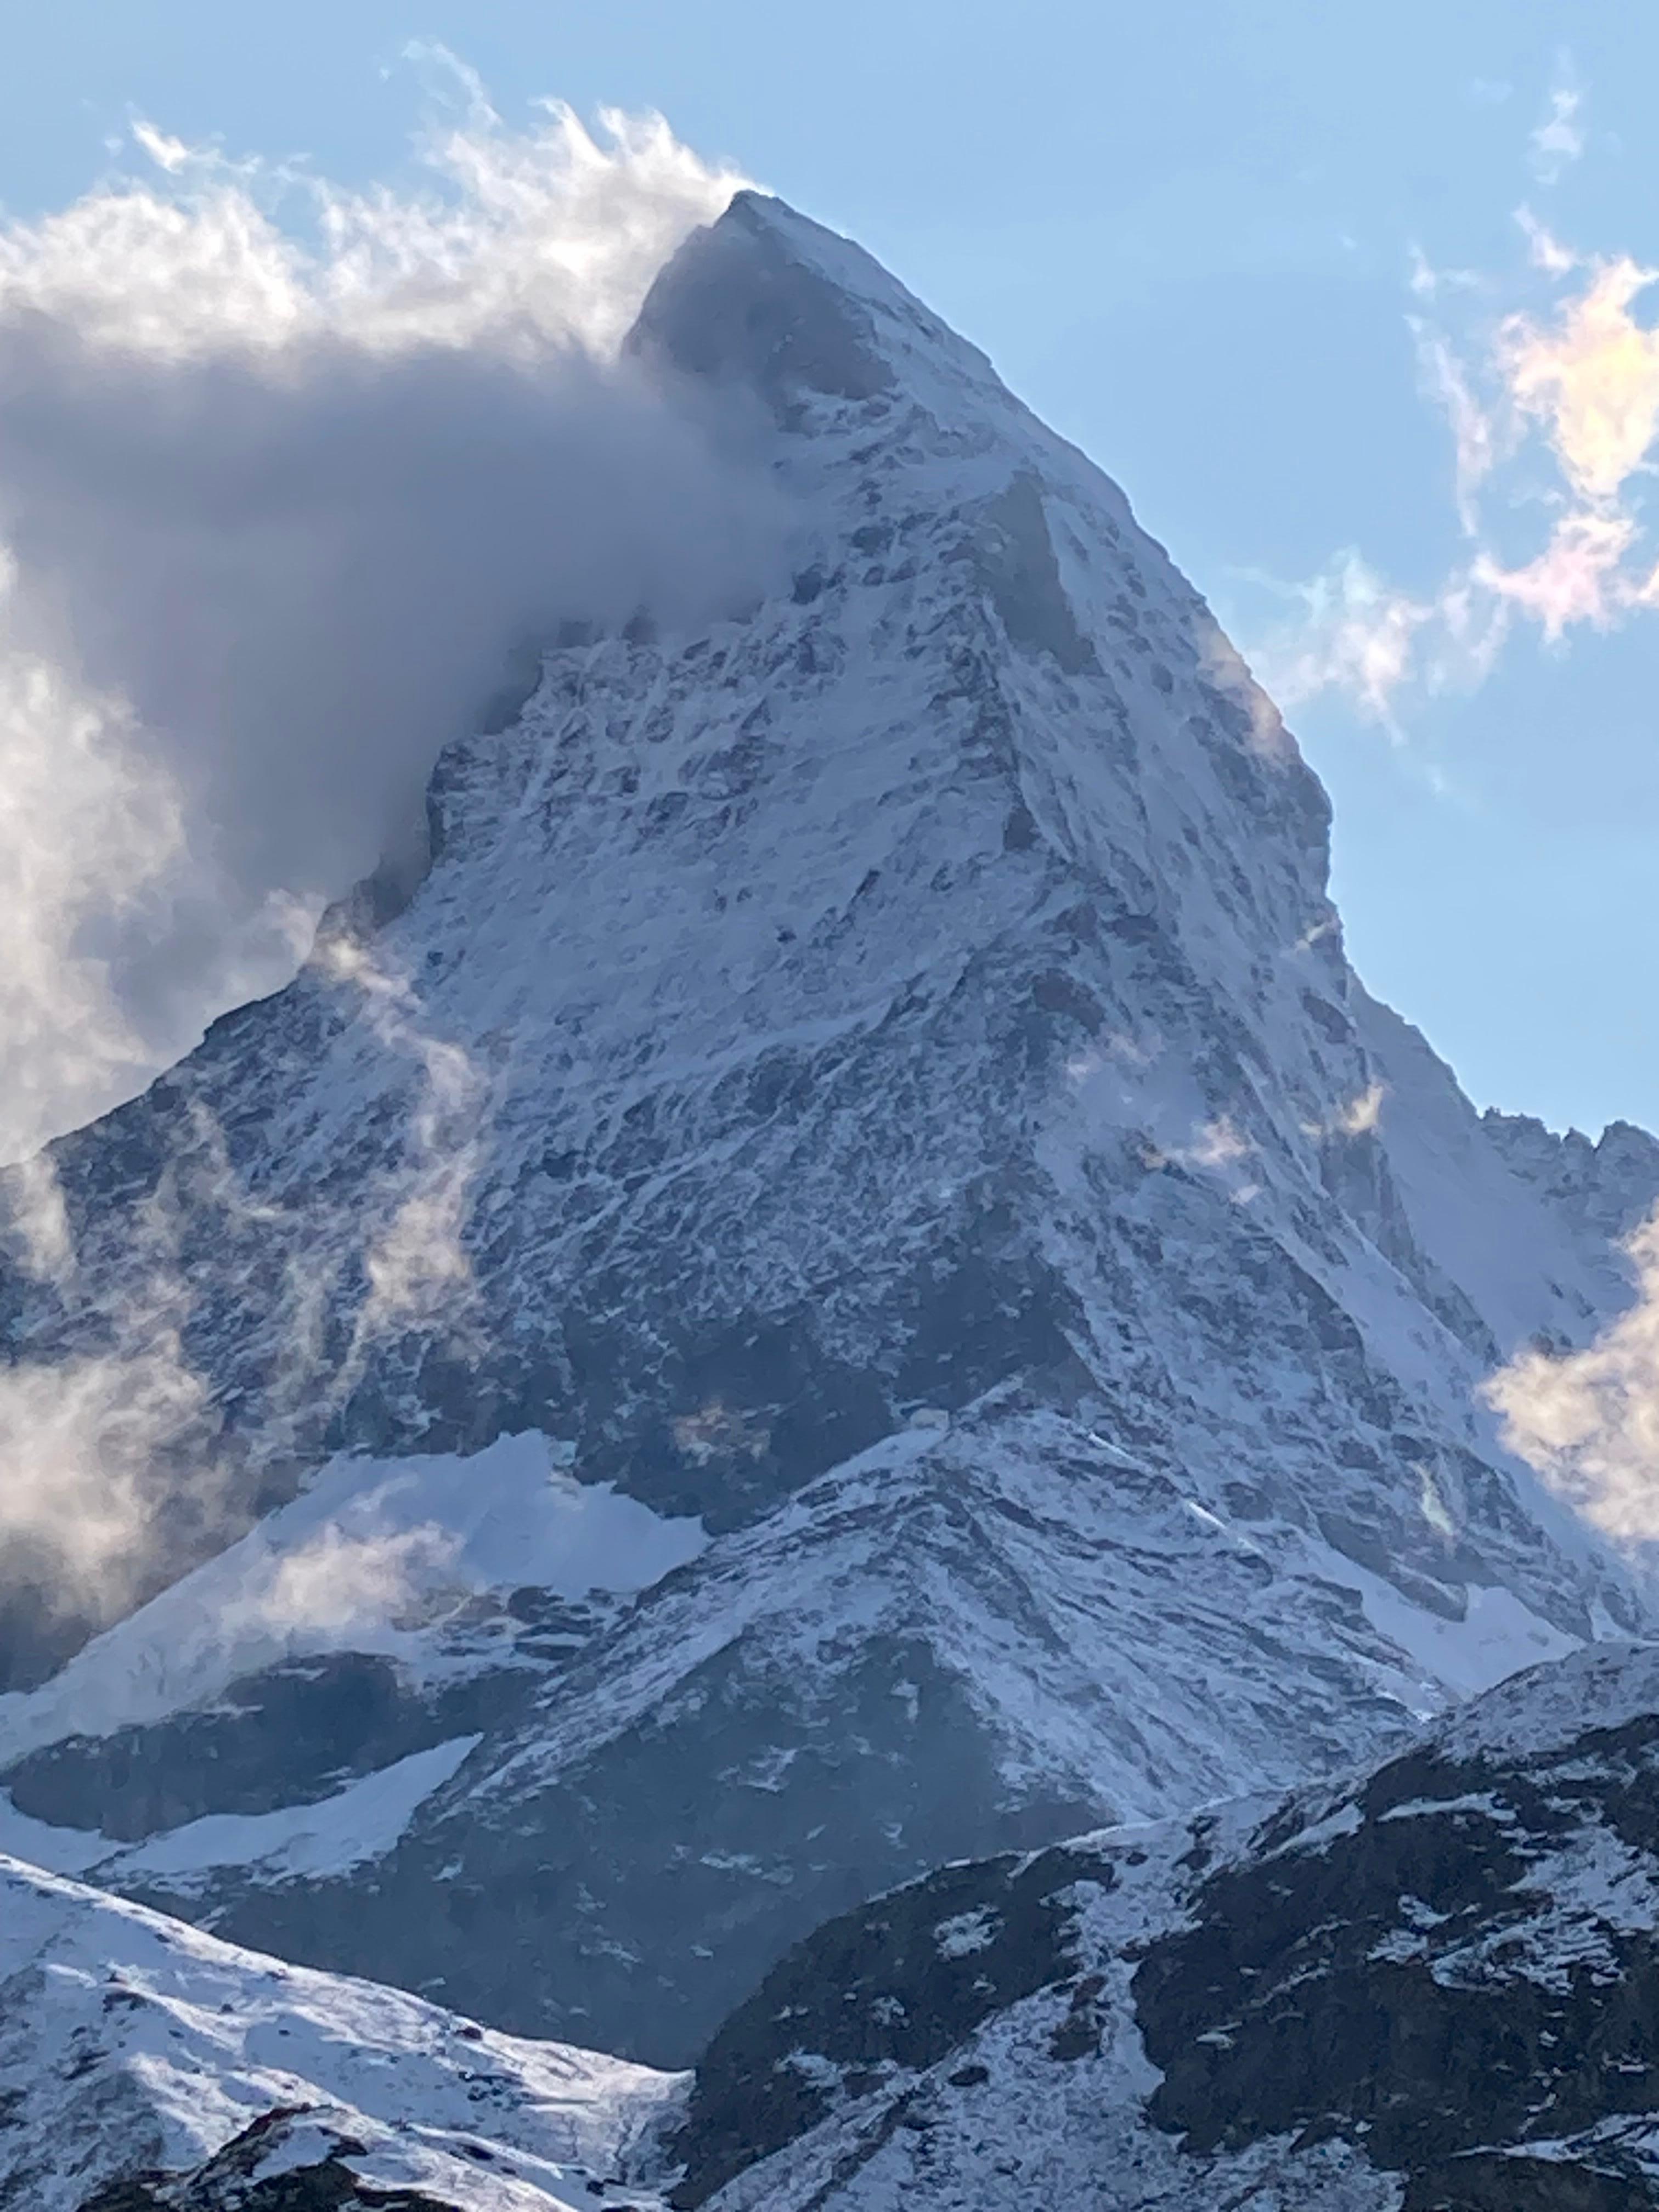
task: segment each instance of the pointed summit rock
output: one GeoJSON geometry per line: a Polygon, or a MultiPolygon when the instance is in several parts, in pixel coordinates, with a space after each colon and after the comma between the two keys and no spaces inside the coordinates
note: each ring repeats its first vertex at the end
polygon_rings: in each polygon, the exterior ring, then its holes
{"type": "Polygon", "coordinates": [[[894,388],[895,373],[874,341],[872,307],[880,295],[896,290],[878,265],[763,194],[740,191],[720,221],[694,234],[655,281],[628,342],[628,350],[641,356],[662,358],[686,374],[745,385],[778,404],[801,391],[863,401],[894,388]],[[849,283],[841,280],[817,248],[826,244],[849,283]]]}
{"type": "Polygon", "coordinates": [[[235,1016],[144,1097],[54,1152],[79,1265],[65,1283],[4,1282],[11,1358],[40,1364],[118,1355],[149,1297],[201,1393],[180,1458],[222,1466],[258,1527],[0,1709],[4,1776],[29,1849],[270,1948],[428,1990],[499,2024],[680,2063],[782,1952],[829,1913],[943,1862],[1304,1778],[1401,1737],[1418,1717],[1521,1665],[1641,1620],[1622,1572],[1501,1449],[1478,1382],[1533,1334],[1583,1343],[1630,1297],[1615,1242],[1659,1194],[1659,1150],[1635,1133],[1599,1148],[1476,1115],[1427,1047],[1352,976],[1327,891],[1327,802],[1275,712],[1118,490],[866,255],[775,203],[745,193],[663,272],[633,342],[685,373],[756,392],[796,527],[787,581],[744,617],[690,634],[587,635],[550,650],[518,720],[450,745],[432,777],[433,867],[400,912],[235,1016]]]}

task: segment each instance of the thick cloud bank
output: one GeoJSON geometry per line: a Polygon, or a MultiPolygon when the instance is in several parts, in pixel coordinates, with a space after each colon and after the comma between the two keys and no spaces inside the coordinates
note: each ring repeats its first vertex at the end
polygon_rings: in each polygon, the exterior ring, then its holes
{"type": "Polygon", "coordinates": [[[45,223],[0,231],[0,895],[9,923],[0,985],[0,1159],[106,1108],[189,1045],[212,1013],[290,972],[321,903],[416,837],[422,784],[441,744],[476,720],[527,649],[570,617],[618,622],[642,607],[671,623],[734,608],[768,578],[782,523],[748,425],[717,419],[619,356],[619,342],[654,273],[687,232],[722,209],[738,179],[705,168],[659,123],[607,117],[604,145],[561,108],[526,137],[505,132],[474,89],[464,117],[427,149],[432,179],[421,194],[358,196],[196,155],[150,129],[138,133],[151,178],[109,185],[45,223]]]}

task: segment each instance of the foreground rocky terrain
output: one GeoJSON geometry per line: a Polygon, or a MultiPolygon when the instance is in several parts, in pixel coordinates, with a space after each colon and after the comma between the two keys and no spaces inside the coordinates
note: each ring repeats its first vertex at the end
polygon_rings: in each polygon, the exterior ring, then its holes
{"type": "Polygon", "coordinates": [[[1659,2197],[1659,1653],[1652,1646],[1585,1654],[1516,1679],[1359,1778],[1139,1830],[1118,1830],[1032,1855],[951,1867],[830,1924],[791,1954],[720,2032],[700,2068],[677,2149],[686,2162],[674,2203],[734,2212],[986,2212],[1054,2203],[1086,2212],[1636,2212],[1659,2197]]]}
{"type": "Polygon", "coordinates": [[[394,1991],[288,1967],[77,1885],[0,1862],[0,2203],[63,2212],[295,2212],[383,2205],[410,2212],[541,2212],[599,2204],[643,2212],[1000,2212],[1014,2204],[1062,2204],[1078,2212],[1635,2212],[1659,2197],[1659,1646],[1590,1651],[1512,1680],[1382,1763],[1338,1781],[940,1870],[828,1923],[790,1953],[720,2027],[689,2080],[501,2035],[394,1991]]]}

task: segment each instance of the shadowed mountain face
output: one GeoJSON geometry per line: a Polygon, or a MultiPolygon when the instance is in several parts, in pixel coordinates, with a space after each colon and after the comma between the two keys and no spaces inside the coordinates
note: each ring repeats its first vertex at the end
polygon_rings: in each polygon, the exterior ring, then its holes
{"type": "Polygon", "coordinates": [[[258,1528],[37,1686],[59,1650],[19,1630],[0,1728],[18,1844],[289,1955],[426,1989],[501,2025],[682,2063],[787,1947],[827,1915],[936,1864],[1301,1779],[1403,1736],[1414,1713],[1640,1615],[1620,1577],[1502,1454],[1474,1394],[1481,1374],[1535,1334],[1581,1343],[1629,1297],[1614,1243],[1659,1194],[1659,1151],[1633,1130],[1589,1144],[1474,1112],[1424,1044],[1353,979],[1327,896],[1325,798],[1203,608],[1103,477],[1012,400],[985,362],[850,245],[746,194],[663,273],[631,343],[647,361],[759,397],[798,532],[790,588],[701,635],[597,636],[552,648],[517,720],[448,748],[430,785],[431,872],[372,934],[337,927],[291,988],[228,1018],[143,1099],[54,1149],[77,1267],[0,1281],[9,1356],[21,1364],[142,1359],[167,1343],[201,1390],[146,1478],[174,1483],[150,1588],[260,1514],[258,1528]],[[669,1572],[615,1558],[589,1590],[499,1536],[526,1500],[401,1512],[442,1456],[544,1436],[546,1480],[707,1539],[669,1572]],[[336,1454],[361,1455],[359,1495],[293,1552],[296,1492],[336,1454]]]}

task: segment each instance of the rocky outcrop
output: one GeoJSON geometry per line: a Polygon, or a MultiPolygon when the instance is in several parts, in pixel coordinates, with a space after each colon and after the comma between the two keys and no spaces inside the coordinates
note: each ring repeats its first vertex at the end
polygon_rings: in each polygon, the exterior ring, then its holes
{"type": "Polygon", "coordinates": [[[951,1869],[831,1925],[793,1953],[709,2047],[677,2141],[681,2205],[858,2212],[880,2206],[989,2208],[1019,2197],[1095,2208],[1333,2205],[1463,2212],[1490,2207],[1632,2207],[1659,2202],[1659,1657],[1641,1647],[1566,1661],[1519,1678],[1407,1752],[1341,1785],[1214,1811],[1160,1829],[1105,1834],[1033,1856],[951,1869]]]}

